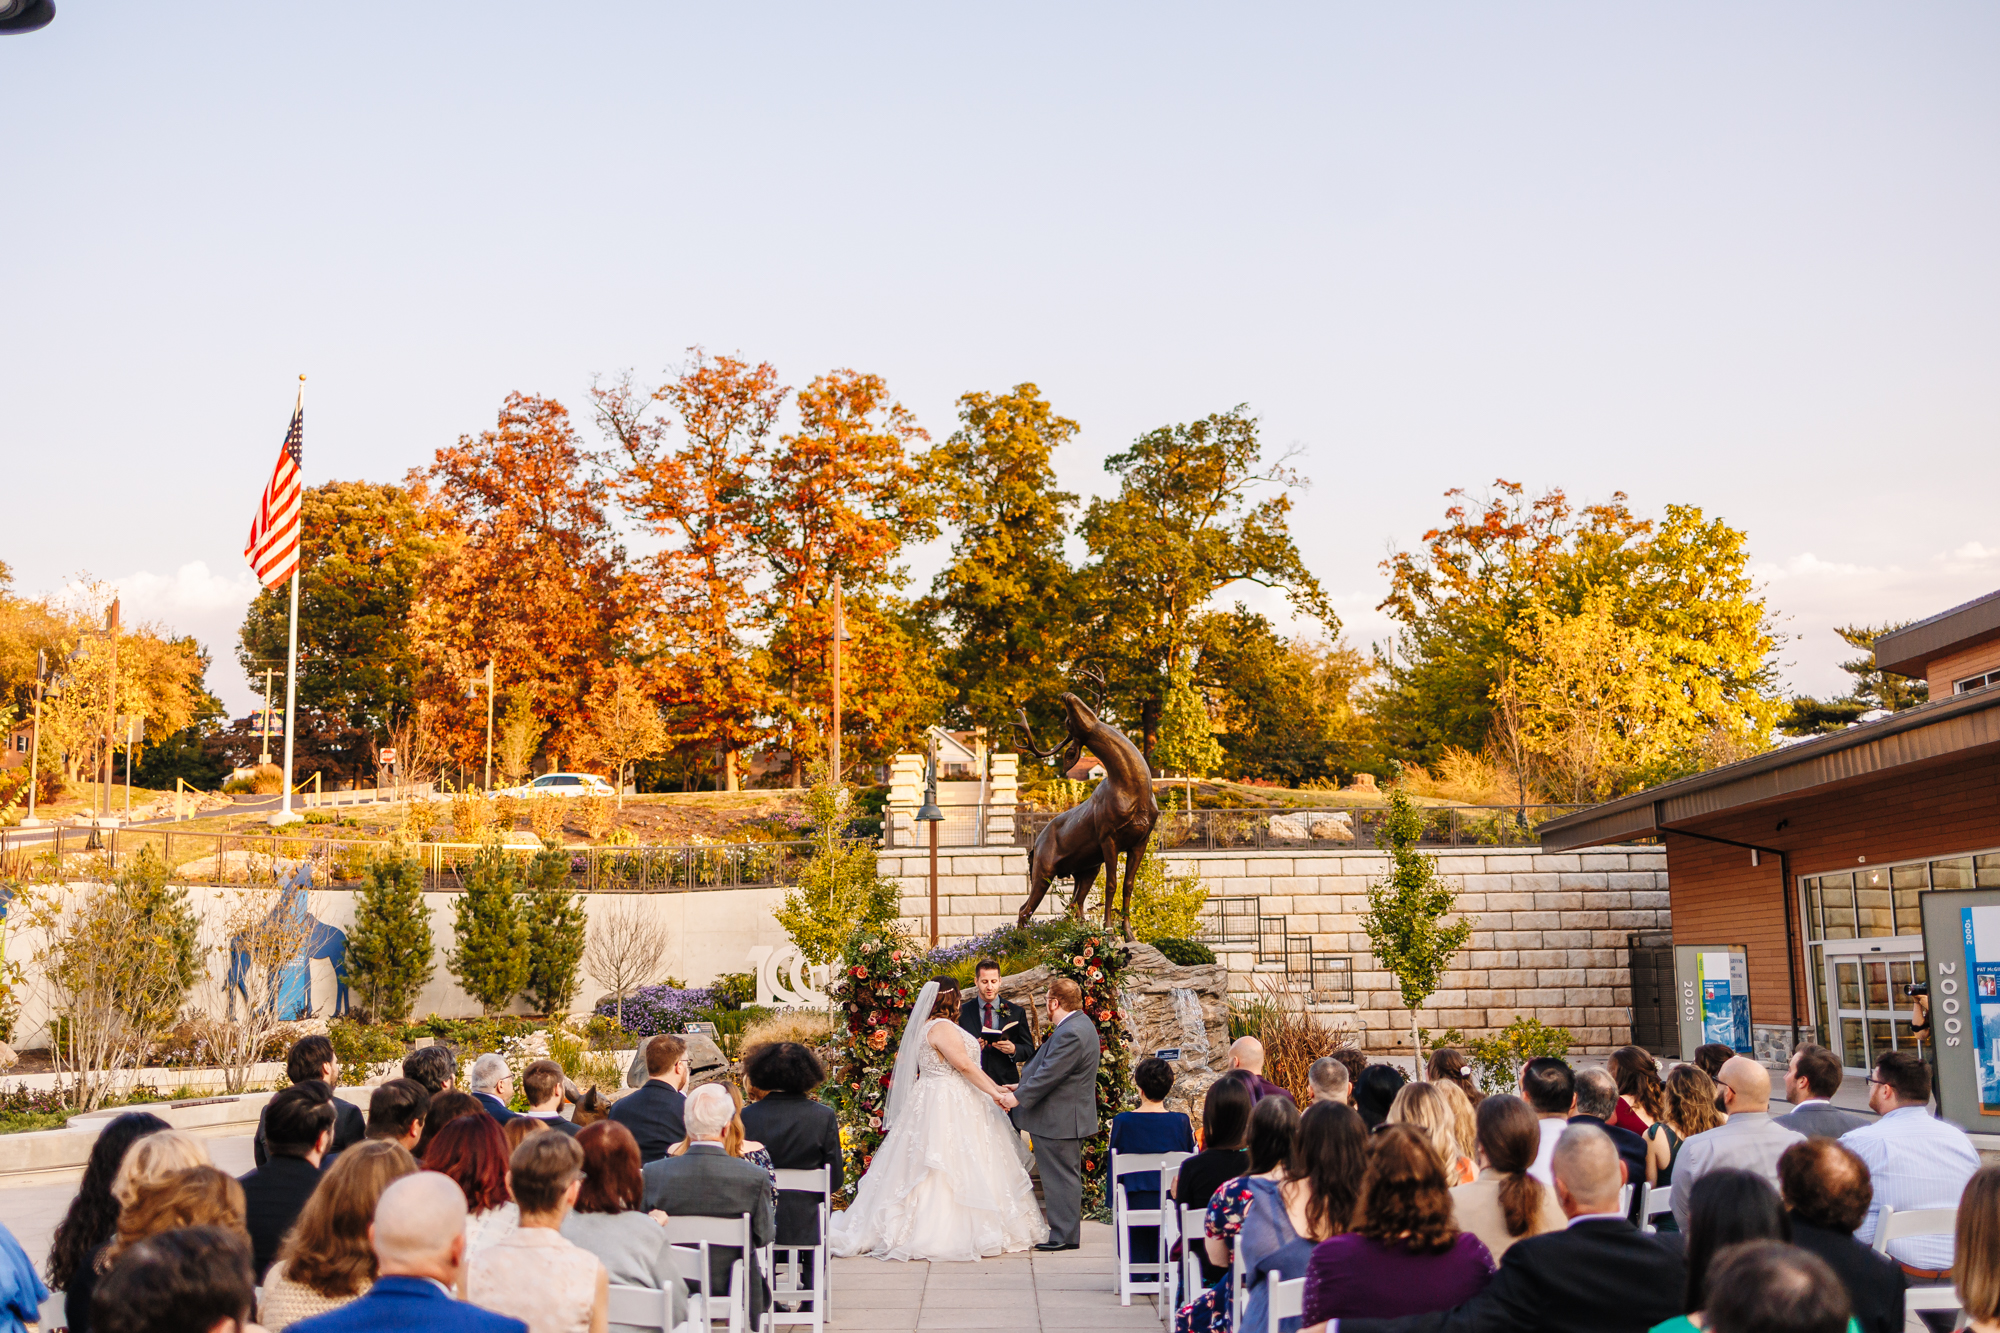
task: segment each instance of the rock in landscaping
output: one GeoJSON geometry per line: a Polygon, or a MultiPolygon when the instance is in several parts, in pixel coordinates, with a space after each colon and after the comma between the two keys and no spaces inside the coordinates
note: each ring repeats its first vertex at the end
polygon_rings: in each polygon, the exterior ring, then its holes
{"type": "Polygon", "coordinates": [[[0,1042],[0,1070],[12,1069],[19,1061],[18,1053],[9,1045],[4,1042],[0,1042]]]}
{"type": "Polygon", "coordinates": [[[1342,811],[1338,812],[1315,812],[1310,815],[1311,837],[1317,840],[1352,842],[1355,838],[1351,812],[1342,811]]]}
{"type": "MultiPolygon", "coordinates": [[[[684,1034],[682,1038],[687,1045],[686,1056],[690,1072],[690,1088],[706,1083],[728,1080],[731,1065],[713,1038],[699,1034],[684,1034]]],[[[637,1088],[647,1081],[644,1053],[646,1038],[641,1040],[627,1074],[627,1088],[637,1088]]]]}
{"type": "Polygon", "coordinates": [[[1306,840],[1312,837],[1310,816],[1302,813],[1273,815],[1268,818],[1268,832],[1272,838],[1306,840]]]}

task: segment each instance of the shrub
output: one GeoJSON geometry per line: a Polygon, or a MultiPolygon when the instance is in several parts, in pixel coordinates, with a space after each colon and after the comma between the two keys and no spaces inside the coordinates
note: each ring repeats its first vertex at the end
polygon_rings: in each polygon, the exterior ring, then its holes
{"type": "Polygon", "coordinates": [[[221,788],[224,795],[244,795],[253,794],[255,790],[255,784],[248,776],[228,779],[221,788]]]}
{"type": "Polygon", "coordinates": [[[567,1014],[579,988],[579,970],[587,943],[588,919],[582,899],[568,892],[569,858],[563,851],[546,848],[532,859],[527,872],[528,890],[522,902],[528,937],[528,970],[523,990],[540,1012],[553,1016],[567,1014]]]}
{"type": "Polygon", "coordinates": [[[1159,937],[1188,940],[1199,930],[1199,914],[1209,894],[1197,871],[1192,869],[1180,874],[1170,875],[1163,860],[1155,854],[1143,858],[1135,884],[1131,923],[1134,936],[1143,939],[1159,937]]]}
{"type": "Polygon", "coordinates": [[[415,1000],[434,973],[433,941],[429,910],[423,899],[423,873],[417,860],[392,854],[372,861],[366,869],[366,881],[356,900],[354,925],[348,934],[347,961],[350,983],[367,1014],[377,1021],[406,1022],[415,1000]]]}
{"type": "Polygon", "coordinates": [[[531,797],[527,802],[530,828],[544,844],[559,842],[566,815],[563,799],[549,796],[531,797]]]}
{"type": "Polygon", "coordinates": [[[511,795],[499,795],[492,798],[492,806],[496,826],[502,833],[511,832],[516,828],[525,803],[522,799],[511,795]]]}
{"type": "MultiPolygon", "coordinates": [[[[735,1007],[714,987],[680,987],[664,985],[638,988],[623,998],[621,1025],[626,1032],[641,1038],[664,1033],[680,1034],[688,1023],[716,1022],[719,1015],[735,1007]]],[[[597,1005],[596,1013],[609,1017],[618,1006],[616,1001],[608,997],[597,1005]]]]}
{"type": "Polygon", "coordinates": [[[413,799],[406,804],[404,819],[404,831],[406,836],[415,842],[427,842],[432,840],[440,820],[440,803],[429,799],[413,799]]]}
{"type": "Polygon", "coordinates": [[[871,844],[841,836],[848,799],[846,788],[829,780],[824,764],[814,764],[815,782],[804,799],[812,828],[813,855],[799,868],[796,883],[773,914],[809,962],[823,965],[837,961],[846,942],[855,935],[886,930],[901,916],[901,890],[895,879],[880,875],[875,848],[871,844]]]}
{"type": "Polygon", "coordinates": [[[1169,961],[1182,966],[1204,965],[1216,963],[1216,956],[1210,947],[1198,941],[1184,938],[1162,937],[1145,941],[1161,952],[1169,961]]]}
{"type": "Polygon", "coordinates": [[[1496,1036],[1467,1039],[1457,1028],[1448,1029],[1434,1040],[1437,1046],[1455,1046],[1464,1049],[1471,1059],[1480,1088],[1489,1094],[1511,1092],[1517,1089],[1520,1069],[1528,1060],[1545,1056],[1562,1059],[1573,1042],[1569,1029],[1542,1024],[1538,1019],[1516,1015],[1513,1021],[1496,1036]]]}
{"type": "Polygon", "coordinates": [[[396,1028],[368,1024],[345,1018],[336,1018],[328,1023],[327,1035],[339,1062],[358,1081],[370,1066],[383,1062],[402,1058],[406,1052],[405,1045],[396,1028]]]}
{"type": "Polygon", "coordinates": [[[527,982],[529,969],[528,930],[516,900],[520,882],[520,870],[497,844],[480,849],[462,875],[463,890],[455,905],[456,939],[446,964],[464,991],[480,1003],[487,1015],[503,1009],[527,982]]]}
{"type": "Polygon", "coordinates": [[[588,837],[595,839],[603,838],[609,830],[613,813],[612,798],[600,794],[580,797],[555,799],[567,799],[573,802],[578,821],[588,837]]]}
{"type": "Polygon", "coordinates": [[[478,840],[493,823],[495,812],[493,803],[482,795],[468,791],[456,794],[452,799],[450,808],[455,835],[462,840],[478,840]]]}
{"type": "Polygon", "coordinates": [[[751,1003],[756,997],[756,975],[753,971],[720,974],[713,986],[722,1007],[733,1010],[751,1003]]]}

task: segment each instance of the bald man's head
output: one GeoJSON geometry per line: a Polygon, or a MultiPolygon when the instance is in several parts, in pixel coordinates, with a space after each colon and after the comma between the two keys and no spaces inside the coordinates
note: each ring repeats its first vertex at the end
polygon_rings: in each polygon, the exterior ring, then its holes
{"type": "Polygon", "coordinates": [[[1617,1211],[1620,1191],[1624,1183],[1623,1168],[1615,1146],[1603,1129],[1589,1125],[1573,1125],[1563,1131],[1554,1151],[1551,1168],[1559,1189],[1559,1199],[1569,1216],[1617,1211]]]}
{"type": "Polygon", "coordinates": [[[1730,1111],[1754,1112],[1768,1110],[1771,1085],[1769,1072],[1760,1064],[1750,1058],[1738,1055],[1726,1061],[1717,1073],[1717,1082],[1732,1092],[1728,1107],[1730,1111]]]}
{"type": "Polygon", "coordinates": [[[1232,1066],[1261,1076],[1265,1061],[1265,1052],[1261,1041],[1251,1036],[1244,1036],[1233,1042],[1230,1048],[1232,1066]]]}
{"type": "Polygon", "coordinates": [[[462,1261],[467,1210],[463,1193],[455,1181],[439,1172],[424,1171],[395,1180],[380,1196],[369,1236],[382,1274],[432,1277],[451,1285],[462,1261]]]}

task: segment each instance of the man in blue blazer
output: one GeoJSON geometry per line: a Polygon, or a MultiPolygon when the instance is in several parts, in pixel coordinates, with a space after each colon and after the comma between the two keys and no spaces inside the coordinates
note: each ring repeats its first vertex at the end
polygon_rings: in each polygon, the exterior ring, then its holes
{"type": "Polygon", "coordinates": [[[648,1080],[639,1087],[617,1099],[607,1115],[632,1133],[640,1151],[642,1165],[666,1158],[669,1149],[686,1137],[684,1110],[689,1074],[685,1039],[670,1033],[652,1036],[641,1049],[648,1080]]]}
{"type": "Polygon", "coordinates": [[[510,1110],[507,1105],[514,1091],[511,1070],[502,1056],[489,1053],[476,1058],[468,1077],[468,1091],[494,1119],[503,1125],[516,1117],[517,1113],[510,1110]]]}
{"type": "Polygon", "coordinates": [[[430,1171],[396,1179],[380,1196],[370,1236],[380,1274],[366,1294],[335,1310],[291,1325],[302,1333],[527,1333],[526,1323],[455,1300],[451,1294],[465,1260],[465,1202],[459,1187],[447,1177],[430,1171]]]}

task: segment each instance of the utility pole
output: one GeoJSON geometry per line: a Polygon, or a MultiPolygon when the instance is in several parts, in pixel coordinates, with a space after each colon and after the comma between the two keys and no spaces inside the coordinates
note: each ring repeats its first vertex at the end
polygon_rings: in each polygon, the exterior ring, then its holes
{"type": "Polygon", "coordinates": [[[33,726],[31,733],[31,753],[29,777],[29,796],[28,813],[22,822],[23,826],[32,827],[39,826],[40,822],[35,813],[37,788],[39,784],[38,770],[39,746],[39,721],[45,689],[45,650],[37,650],[37,668],[33,726]]]}
{"type": "Polygon", "coordinates": [[[486,753],[483,791],[490,792],[492,769],[494,730],[494,660],[490,658],[486,668],[487,715],[486,720],[486,753]]]}
{"type": "Polygon", "coordinates": [[[273,669],[267,665],[266,674],[266,687],[263,693],[262,741],[259,765],[269,765],[271,761],[270,748],[271,696],[273,669]]]}
{"type": "Polygon", "coordinates": [[[836,571],[832,581],[833,624],[831,638],[831,669],[832,685],[830,759],[831,780],[836,788],[840,785],[842,768],[841,752],[842,652],[842,640],[847,637],[844,621],[843,593],[841,577],[836,571]]]}
{"type": "Polygon", "coordinates": [[[120,601],[115,597],[107,614],[106,629],[110,644],[110,665],[106,687],[106,708],[103,747],[101,816],[107,820],[110,816],[109,793],[114,774],[112,749],[115,742],[116,708],[116,686],[120,601]]]}

